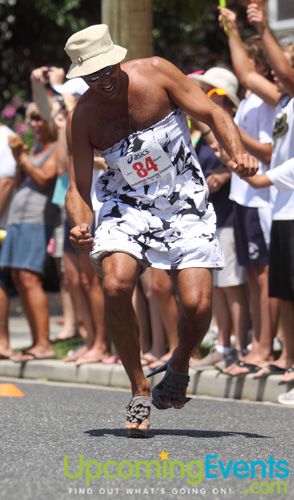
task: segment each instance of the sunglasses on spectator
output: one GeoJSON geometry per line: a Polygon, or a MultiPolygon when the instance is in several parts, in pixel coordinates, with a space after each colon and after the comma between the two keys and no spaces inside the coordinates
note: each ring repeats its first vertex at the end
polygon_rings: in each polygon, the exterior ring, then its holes
{"type": "Polygon", "coordinates": [[[216,94],[222,96],[227,96],[227,93],[224,89],[220,88],[213,88],[207,92],[207,96],[210,97],[212,96],[210,95],[216,94]]]}
{"type": "Polygon", "coordinates": [[[28,122],[37,121],[42,121],[43,119],[41,115],[39,114],[33,114],[29,116],[27,120],[28,122]]]}
{"type": "Polygon", "coordinates": [[[114,72],[115,68],[115,66],[108,66],[98,71],[88,75],[83,76],[83,78],[86,82],[87,83],[92,83],[98,80],[103,76],[109,76],[114,72]]]}

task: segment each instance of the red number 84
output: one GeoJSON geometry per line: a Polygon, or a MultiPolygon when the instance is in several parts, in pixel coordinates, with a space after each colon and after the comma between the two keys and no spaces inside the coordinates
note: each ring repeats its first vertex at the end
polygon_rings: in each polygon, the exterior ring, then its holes
{"type": "Polygon", "coordinates": [[[151,170],[158,171],[158,167],[157,165],[150,156],[149,156],[145,158],[145,165],[141,162],[135,162],[132,166],[136,173],[140,178],[144,178],[148,176],[148,174],[151,170]]]}

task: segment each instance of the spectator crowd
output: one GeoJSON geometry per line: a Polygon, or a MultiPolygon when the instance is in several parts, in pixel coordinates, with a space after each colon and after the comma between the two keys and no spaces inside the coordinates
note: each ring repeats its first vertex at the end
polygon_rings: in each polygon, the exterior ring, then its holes
{"type": "MultiPolygon", "coordinates": [[[[192,142],[200,162],[216,214],[217,235],[225,257],[225,269],[213,271],[213,315],[210,331],[214,331],[214,345],[204,358],[198,350],[191,358],[190,366],[194,371],[214,367],[231,377],[238,377],[253,373],[256,379],[278,374],[287,386],[294,383],[294,43],[288,40],[277,41],[270,31],[264,2],[248,4],[247,19],[257,33],[245,41],[240,37],[235,13],[226,8],[220,8],[220,23],[226,33],[231,57],[231,69],[220,64],[205,71],[195,71],[187,76],[232,117],[239,128],[244,146],[260,162],[257,176],[242,179],[227,168],[228,157],[208,126],[187,116],[192,142]],[[279,346],[278,356],[274,346],[279,346]]],[[[80,77],[65,81],[63,68],[43,66],[33,70],[31,76],[32,102],[26,107],[25,118],[32,135],[30,148],[16,131],[0,122],[0,359],[10,359],[17,363],[54,358],[54,353],[50,336],[48,298],[41,282],[48,251],[54,259],[58,275],[63,316],[63,326],[55,341],[80,336],[80,347],[63,359],[78,366],[89,363],[120,363],[105,327],[103,290],[100,278],[93,269],[87,252],[79,252],[72,247],[69,240],[70,222],[64,208],[69,179],[66,134],[66,121],[80,96],[89,89],[86,81],[80,77]],[[12,352],[9,340],[9,291],[12,279],[31,330],[32,344],[19,352],[12,352]]],[[[132,297],[140,332],[141,362],[152,371],[164,365],[170,358],[177,345],[177,324],[181,305],[169,272],[149,267],[142,275],[132,297]]],[[[96,227],[99,223],[100,202],[96,199],[96,180],[109,167],[98,154],[94,159],[91,198],[96,227]]],[[[280,403],[294,406],[294,388],[278,397],[280,403]]]]}

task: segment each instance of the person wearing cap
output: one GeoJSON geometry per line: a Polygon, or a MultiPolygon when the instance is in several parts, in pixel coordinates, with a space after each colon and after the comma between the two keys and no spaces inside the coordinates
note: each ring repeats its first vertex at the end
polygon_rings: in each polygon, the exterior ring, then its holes
{"type": "MultiPolygon", "coordinates": [[[[203,359],[191,359],[190,366],[195,370],[215,366],[219,369],[224,369],[232,363],[238,353],[245,353],[248,337],[248,325],[249,317],[245,284],[244,269],[238,265],[233,225],[233,203],[229,198],[231,173],[227,168],[221,153],[218,149],[214,150],[207,140],[208,135],[215,143],[215,139],[211,132],[204,131],[195,148],[210,191],[210,200],[213,204],[217,219],[217,236],[221,244],[225,258],[225,269],[213,272],[213,313],[218,329],[217,342],[203,359]],[[236,338],[236,345],[237,351],[231,348],[231,337],[232,329],[236,338]]],[[[193,73],[188,76],[203,88],[211,99],[219,105],[228,113],[233,116],[239,103],[238,94],[238,80],[232,72],[222,67],[212,67],[205,74],[193,73]],[[213,83],[219,86],[214,88],[213,83]]]]}
{"type": "Polygon", "coordinates": [[[189,381],[188,371],[190,354],[203,337],[210,323],[211,309],[211,270],[223,267],[223,257],[215,234],[215,214],[208,200],[208,192],[201,169],[191,143],[185,112],[199,120],[207,123],[230,156],[229,167],[243,176],[253,175],[257,168],[257,160],[244,152],[239,133],[232,119],[227,115],[171,63],[158,57],[129,61],[121,65],[127,50],[112,43],[107,25],[91,26],[72,35],[67,41],[65,49],[72,62],[66,78],[83,77],[90,88],[79,100],[68,121],[67,133],[70,156],[70,187],[67,197],[67,209],[72,223],[71,240],[75,248],[90,251],[93,265],[103,277],[106,325],[131,382],[132,398],[127,407],[126,424],[129,437],[145,437],[150,425],[150,385],[142,371],[137,326],[131,302],[131,296],[139,274],[147,266],[168,269],[177,285],[181,304],[181,315],[179,323],[179,343],[168,364],[161,371],[167,371],[161,382],[152,389],[152,402],[158,409],[181,408],[187,403],[186,392],[189,381]],[[91,233],[92,213],[90,192],[94,151],[101,153],[109,167],[96,182],[96,195],[103,203],[94,237],[91,233]]]}

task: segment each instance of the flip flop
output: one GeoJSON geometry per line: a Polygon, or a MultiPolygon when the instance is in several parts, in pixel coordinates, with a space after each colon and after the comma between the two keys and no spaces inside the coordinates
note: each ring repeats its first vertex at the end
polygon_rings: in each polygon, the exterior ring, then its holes
{"type": "MultiPolygon", "coordinates": [[[[292,384],[292,385],[294,384],[294,380],[288,381],[280,380],[282,381],[278,382],[278,385],[288,385],[292,384]]],[[[290,367],[285,370],[285,373],[294,373],[294,367],[290,367]]]]}
{"type": "Polygon", "coordinates": [[[11,356],[2,354],[0,354],[0,360],[9,360],[11,356]]]}
{"type": "Polygon", "coordinates": [[[247,362],[241,360],[237,360],[234,364],[242,368],[246,368],[248,371],[245,373],[233,374],[229,373],[226,373],[224,374],[232,377],[236,377],[243,376],[247,375],[251,373],[257,373],[262,367],[251,363],[247,363],[247,362]]]}
{"type": "Polygon", "coordinates": [[[271,375],[281,375],[285,373],[286,371],[286,369],[273,364],[268,364],[267,366],[263,367],[259,370],[261,372],[259,376],[258,373],[260,372],[257,372],[255,376],[252,378],[256,379],[259,379],[266,378],[271,375]]]}
{"type": "Polygon", "coordinates": [[[32,357],[29,359],[14,358],[12,355],[10,358],[13,362],[20,363],[29,361],[33,361],[37,360],[38,361],[43,360],[47,360],[56,359],[56,357],[54,354],[50,355],[43,356],[39,356],[30,351],[22,351],[22,355],[24,356],[28,356],[32,357]]]}

